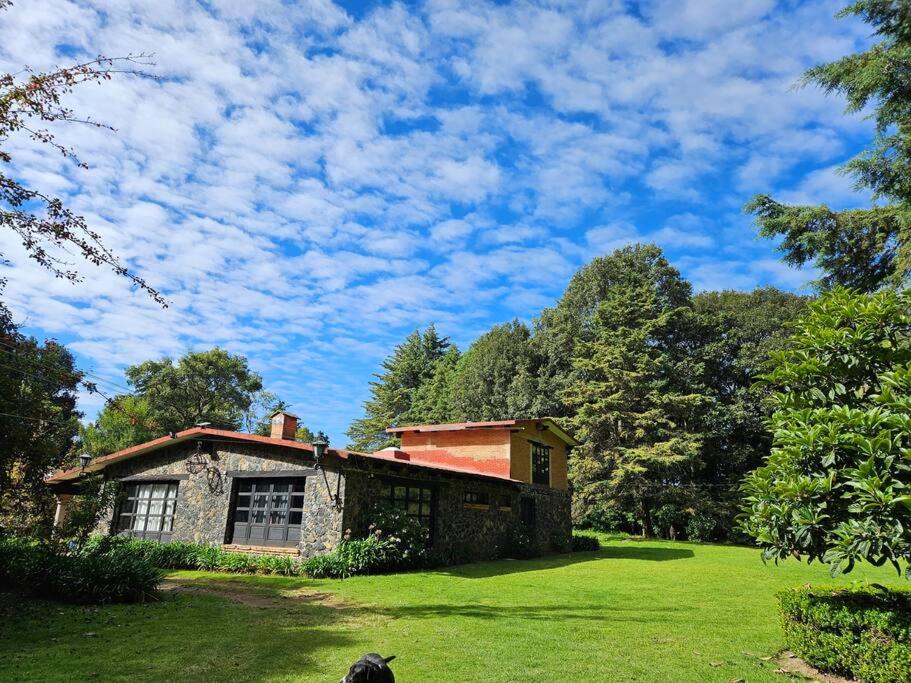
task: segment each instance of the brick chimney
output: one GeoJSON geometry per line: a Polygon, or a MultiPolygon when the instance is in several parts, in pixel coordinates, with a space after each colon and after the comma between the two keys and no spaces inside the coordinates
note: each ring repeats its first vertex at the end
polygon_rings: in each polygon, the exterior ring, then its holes
{"type": "Polygon", "coordinates": [[[294,440],[298,424],[298,416],[285,411],[277,411],[271,415],[271,438],[294,440]]]}

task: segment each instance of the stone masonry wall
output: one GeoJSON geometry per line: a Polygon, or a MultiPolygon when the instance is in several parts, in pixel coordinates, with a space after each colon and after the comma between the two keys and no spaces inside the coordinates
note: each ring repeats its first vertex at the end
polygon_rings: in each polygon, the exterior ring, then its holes
{"type": "Polygon", "coordinates": [[[535,501],[536,523],[531,532],[533,551],[537,553],[568,549],[571,538],[570,502],[568,492],[543,487],[467,477],[412,468],[405,471],[394,466],[371,463],[369,471],[347,470],[346,475],[346,496],[343,527],[354,536],[363,536],[369,523],[369,512],[373,502],[387,497],[389,486],[394,483],[430,486],[434,491],[434,527],[432,535],[434,549],[460,561],[491,559],[503,556],[510,546],[511,536],[520,517],[520,497],[532,497],[535,501]],[[490,504],[487,508],[465,504],[465,492],[487,493],[490,504]]]}
{"type": "MultiPolygon", "coordinates": [[[[226,542],[229,526],[230,500],[235,477],[227,475],[233,471],[266,472],[289,471],[300,472],[301,477],[312,472],[313,463],[296,453],[286,453],[274,448],[215,442],[213,455],[203,454],[210,467],[199,472],[187,472],[186,459],[195,452],[195,445],[184,443],[111,466],[106,470],[108,477],[116,479],[134,476],[184,476],[179,482],[172,540],[219,545],[226,542]]],[[[308,477],[305,487],[300,550],[304,557],[325,552],[335,547],[341,537],[342,514],[332,502],[321,472],[308,477]]],[[[337,487],[344,500],[345,478],[334,472],[326,472],[333,494],[337,487]]],[[[110,510],[100,522],[96,531],[109,534],[112,530],[114,510],[110,510]]]]}

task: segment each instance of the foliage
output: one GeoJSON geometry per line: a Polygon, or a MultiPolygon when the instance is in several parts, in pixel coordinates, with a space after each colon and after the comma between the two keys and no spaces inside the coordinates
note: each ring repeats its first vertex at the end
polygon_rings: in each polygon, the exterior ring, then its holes
{"type": "MultiPolygon", "coordinates": [[[[703,387],[686,379],[693,376],[693,359],[682,354],[674,341],[684,333],[689,321],[689,308],[681,306],[670,307],[660,288],[670,280],[666,262],[656,258],[655,247],[631,247],[624,250],[622,261],[639,260],[641,277],[627,277],[624,285],[608,289],[594,314],[590,340],[579,341],[572,362],[575,382],[560,395],[575,413],[568,422],[579,440],[585,444],[574,454],[572,472],[577,493],[592,502],[606,497],[638,512],[645,535],[653,535],[652,513],[661,483],[678,478],[684,469],[694,466],[701,444],[699,412],[706,401],[703,387]],[[655,279],[656,270],[662,274],[662,280],[655,279]]],[[[675,289],[685,292],[687,287],[678,274],[679,285],[675,289]]]]}
{"type": "Polygon", "coordinates": [[[685,531],[688,540],[705,542],[718,540],[722,535],[718,518],[714,515],[705,511],[695,511],[689,518],[686,524],[685,531]]]}
{"type": "Polygon", "coordinates": [[[457,370],[461,356],[461,352],[455,345],[451,345],[446,352],[435,364],[432,376],[421,384],[415,391],[411,408],[407,416],[408,421],[417,424],[434,424],[450,422],[456,419],[453,404],[453,399],[457,378],[457,370]]]}
{"type": "Polygon", "coordinates": [[[371,397],[364,404],[365,417],[352,421],[347,434],[350,439],[349,449],[374,452],[390,445],[397,445],[397,440],[385,431],[388,427],[414,423],[412,410],[416,391],[435,375],[436,366],[446,354],[450,347],[449,339],[437,335],[436,328],[432,325],[424,332],[417,330],[407,337],[382,364],[383,372],[377,374],[371,384],[371,397]]]}
{"type": "Polygon", "coordinates": [[[887,683],[911,680],[911,592],[886,590],[881,586],[869,586],[853,590],[812,588],[808,586],[782,592],[778,595],[787,645],[793,652],[815,667],[823,671],[856,678],[868,683],[887,683]]]}
{"type": "Polygon", "coordinates": [[[522,521],[518,519],[513,519],[508,527],[503,541],[501,545],[503,556],[508,558],[517,559],[527,559],[533,557],[535,553],[532,543],[531,535],[531,531],[527,525],[522,521]]]}
{"type": "Polygon", "coordinates": [[[151,540],[133,539],[123,536],[103,537],[97,536],[90,539],[86,546],[87,550],[113,548],[120,552],[138,557],[156,567],[163,569],[183,569],[215,571],[234,573],[254,573],[290,576],[302,575],[303,565],[297,556],[247,554],[227,551],[217,546],[205,545],[179,541],[164,543],[151,540]]]}
{"type": "Polygon", "coordinates": [[[94,473],[84,473],[79,479],[79,494],[73,497],[62,525],[54,529],[53,537],[57,540],[78,548],[83,547],[89,540],[103,515],[113,509],[121,490],[119,481],[106,480],[101,472],[94,473]]]}
{"type": "Polygon", "coordinates": [[[80,427],[80,449],[94,457],[109,454],[152,439],[159,435],[152,417],[149,401],[143,397],[126,395],[116,397],[101,410],[94,422],[89,422],[80,427]]]}
{"type": "Polygon", "coordinates": [[[604,502],[599,502],[592,505],[588,506],[579,521],[578,527],[582,529],[589,529],[600,532],[607,533],[617,533],[623,530],[628,522],[623,512],[614,506],[604,502]]]}
{"type": "Polygon", "coordinates": [[[40,344],[37,340],[21,334],[5,308],[0,303],[0,527],[20,532],[34,532],[37,526],[49,527],[53,510],[53,501],[43,481],[47,473],[68,464],[80,414],[76,409],[77,392],[84,376],[75,368],[73,357],[65,347],[52,340],[40,344]]]}
{"type": "Polygon", "coordinates": [[[142,601],[153,595],[161,580],[161,573],[153,564],[124,546],[97,544],[75,551],[69,551],[62,545],[18,537],[0,537],[0,585],[28,592],[35,595],[65,602],[97,604],[101,603],[142,601]]]}
{"type": "Polygon", "coordinates": [[[898,570],[911,561],[911,464],[906,456],[911,445],[911,291],[861,294],[838,288],[811,304],[806,315],[796,324],[787,348],[774,354],[774,367],[763,379],[774,387],[773,449],[764,466],[751,473],[744,485],[746,496],[742,521],[744,530],[762,546],[764,559],[806,558],[829,563],[833,572],[850,571],[859,559],[875,564],[890,563],[898,570]]]}
{"type": "MultiPolygon", "coordinates": [[[[99,234],[90,228],[83,217],[74,213],[58,198],[26,185],[2,170],[4,166],[13,167],[12,145],[5,144],[17,133],[24,133],[37,143],[45,145],[75,162],[76,168],[89,168],[76,158],[74,150],[59,144],[46,125],[58,122],[75,123],[112,130],[110,126],[79,116],[61,102],[78,86],[90,83],[104,83],[119,74],[146,75],[136,67],[151,65],[146,54],[114,58],[101,57],[75,65],[38,73],[27,67],[14,74],[0,74],[0,165],[0,226],[16,234],[29,256],[56,276],[74,282],[82,280],[77,271],[73,270],[67,256],[75,253],[89,263],[106,266],[119,275],[126,277],[160,304],[165,305],[165,299],[140,277],[129,271],[119,258],[104,245],[99,234]]],[[[6,9],[7,2],[0,2],[0,11],[6,9]]]]}
{"type": "Polygon", "coordinates": [[[818,85],[827,93],[838,93],[847,97],[847,113],[855,113],[870,108],[876,125],[876,135],[872,145],[841,168],[843,172],[853,177],[857,188],[870,191],[875,200],[885,200],[888,204],[862,210],[835,211],[826,206],[786,206],[765,195],[756,196],[745,208],[756,217],[762,237],[783,238],[780,244],[786,262],[797,265],[812,263],[825,273],[818,283],[824,290],[840,285],[867,292],[889,285],[902,285],[911,270],[911,147],[911,95],[908,90],[906,75],[911,66],[911,42],[906,3],[878,0],[856,0],[838,16],[859,16],[872,25],[880,41],[864,52],[847,56],[834,62],[817,66],[806,72],[802,83],[818,85]]]}
{"type": "Polygon", "coordinates": [[[676,538],[682,535],[687,526],[689,516],[686,511],[676,504],[670,503],[665,503],[655,509],[653,517],[653,521],[656,532],[662,537],[667,538],[676,538]]]}
{"type": "Polygon", "coordinates": [[[571,544],[571,552],[587,552],[600,550],[600,542],[596,536],[573,533],[571,544]]]}
{"type": "Polygon", "coordinates": [[[200,422],[209,422],[213,428],[237,430],[242,426],[244,417],[262,387],[262,377],[250,369],[245,356],[233,355],[217,347],[206,351],[188,353],[175,362],[167,357],[157,361],[147,361],[126,369],[126,378],[138,395],[148,402],[148,414],[159,433],[176,432],[186,429],[200,422]]]}
{"type": "Polygon", "coordinates": [[[484,421],[510,419],[533,418],[532,408],[537,393],[535,380],[538,363],[530,343],[531,332],[524,323],[515,320],[503,325],[497,325],[476,339],[459,361],[452,384],[452,418],[456,421],[484,421]]]}

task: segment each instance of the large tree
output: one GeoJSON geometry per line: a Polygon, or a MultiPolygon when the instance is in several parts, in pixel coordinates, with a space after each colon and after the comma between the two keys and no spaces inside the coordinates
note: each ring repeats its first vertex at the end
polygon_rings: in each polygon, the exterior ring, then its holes
{"type": "Polygon", "coordinates": [[[364,404],[365,416],[352,422],[347,433],[350,440],[349,447],[354,450],[374,451],[399,442],[384,431],[389,427],[412,423],[414,401],[417,390],[434,376],[438,362],[445,356],[450,346],[448,338],[439,336],[432,324],[425,332],[417,330],[407,337],[382,364],[383,371],[375,375],[375,380],[370,383],[371,396],[364,404]]]}
{"type": "Polygon", "coordinates": [[[148,402],[150,420],[159,433],[183,430],[201,422],[209,422],[213,427],[234,430],[240,429],[259,392],[263,390],[262,377],[250,369],[244,356],[231,354],[217,347],[207,351],[187,353],[175,363],[171,358],[145,362],[128,368],[125,373],[129,384],[135,389],[135,393],[148,402]]]}
{"type": "Polygon", "coordinates": [[[94,420],[80,427],[80,446],[81,450],[95,457],[112,453],[149,440],[161,435],[153,418],[149,401],[142,397],[126,395],[112,398],[94,420]]]}
{"type": "Polygon", "coordinates": [[[858,0],[843,10],[839,16],[860,16],[874,27],[878,42],[865,52],[850,55],[834,62],[817,66],[806,72],[802,83],[818,85],[828,93],[839,93],[847,98],[847,112],[854,113],[870,108],[876,125],[876,137],[871,146],[842,167],[842,171],[853,177],[857,188],[870,191],[878,205],[868,209],[836,211],[825,205],[785,205],[766,195],[758,195],[745,208],[757,218],[761,235],[779,240],[786,262],[797,265],[812,263],[824,273],[817,284],[825,290],[840,284],[861,291],[873,291],[884,286],[898,286],[907,281],[911,268],[911,89],[907,86],[911,69],[911,23],[907,3],[882,0],[858,0]]]}
{"type": "Polygon", "coordinates": [[[0,526],[34,533],[36,523],[47,520],[48,493],[43,481],[48,472],[67,464],[77,430],[80,414],[76,409],[77,391],[83,379],[67,349],[54,341],[39,342],[20,333],[6,309],[0,303],[0,526]]]}
{"type": "Polygon", "coordinates": [[[668,488],[679,484],[696,464],[702,442],[700,414],[707,400],[701,388],[691,385],[694,359],[681,351],[680,340],[693,314],[688,305],[688,286],[652,246],[636,246],[621,250],[597,264],[602,274],[612,273],[612,267],[630,267],[624,277],[613,278],[610,285],[597,291],[599,300],[586,326],[586,334],[574,344],[571,379],[560,395],[573,414],[568,423],[584,445],[572,455],[572,476],[578,498],[577,507],[594,505],[610,500],[637,515],[645,535],[653,535],[653,512],[668,488]]]}
{"type": "Polygon", "coordinates": [[[536,417],[533,413],[533,406],[537,398],[536,379],[539,363],[530,342],[531,332],[524,323],[517,320],[510,323],[495,326],[475,340],[460,360],[452,384],[452,407],[454,420],[481,421],[536,417]]]}

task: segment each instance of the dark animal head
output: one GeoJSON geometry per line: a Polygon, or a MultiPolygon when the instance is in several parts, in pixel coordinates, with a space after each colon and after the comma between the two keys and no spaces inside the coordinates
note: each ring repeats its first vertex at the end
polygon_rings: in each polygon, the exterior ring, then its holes
{"type": "Polygon", "coordinates": [[[339,683],[394,683],[395,679],[392,671],[388,666],[388,662],[392,661],[396,656],[384,658],[376,653],[368,653],[352,665],[347,675],[339,683]]]}

